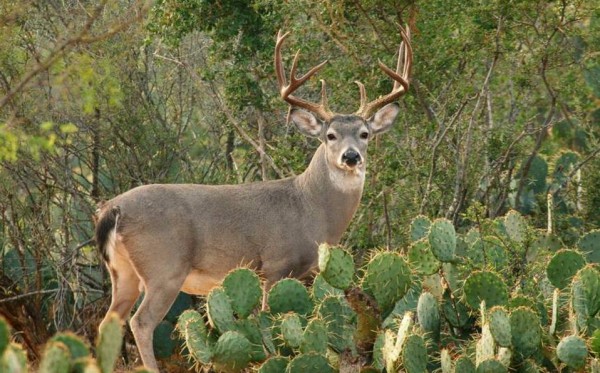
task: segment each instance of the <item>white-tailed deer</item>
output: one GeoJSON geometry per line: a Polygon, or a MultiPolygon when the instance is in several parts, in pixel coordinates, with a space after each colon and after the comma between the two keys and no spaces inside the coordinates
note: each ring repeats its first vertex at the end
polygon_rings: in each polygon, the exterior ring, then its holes
{"type": "Polygon", "coordinates": [[[257,270],[264,279],[266,288],[276,281],[287,276],[301,278],[314,272],[317,261],[317,248],[320,243],[337,244],[348,226],[360,202],[364,184],[368,142],[372,137],[389,129],[399,112],[399,106],[394,101],[408,90],[412,58],[409,33],[401,29],[402,41],[400,45],[397,67],[394,71],[379,61],[381,69],[395,81],[391,93],[368,103],[364,86],[358,82],[361,102],[359,110],[352,115],[335,114],[328,109],[324,82],[322,81],[321,102],[316,104],[294,96],[294,91],[324,66],[325,61],[300,77],[296,76],[298,53],[293,60],[289,84],[286,79],[281,56],[281,47],[288,34],[278,34],[275,51],[275,66],[281,97],[293,107],[289,116],[303,134],[318,138],[321,142],[306,170],[300,175],[280,180],[239,185],[200,185],[184,184],[140,186],[118,196],[102,205],[96,217],[96,241],[108,268],[112,283],[112,300],[108,313],[115,312],[125,321],[141,292],[146,295],[130,323],[143,363],[148,368],[157,370],[152,341],[154,329],[166,314],[180,290],[192,294],[204,295],[220,283],[229,271],[241,265],[248,265],[257,270]]]}

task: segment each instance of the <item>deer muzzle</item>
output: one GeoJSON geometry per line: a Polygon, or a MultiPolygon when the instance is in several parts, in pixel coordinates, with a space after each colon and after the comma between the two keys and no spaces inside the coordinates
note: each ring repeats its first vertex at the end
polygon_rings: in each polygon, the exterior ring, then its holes
{"type": "Polygon", "coordinates": [[[348,149],[347,151],[343,153],[342,158],[342,163],[347,166],[351,168],[355,167],[356,166],[362,162],[362,159],[360,153],[352,149],[348,149]]]}

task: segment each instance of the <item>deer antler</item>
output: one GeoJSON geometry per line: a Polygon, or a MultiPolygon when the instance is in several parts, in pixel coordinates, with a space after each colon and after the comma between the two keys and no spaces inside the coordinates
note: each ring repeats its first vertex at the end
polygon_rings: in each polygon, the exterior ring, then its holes
{"type": "Polygon", "coordinates": [[[394,85],[392,91],[388,94],[368,103],[367,100],[365,88],[363,84],[357,81],[355,83],[359,86],[360,96],[360,106],[358,110],[355,114],[365,119],[369,119],[377,109],[394,101],[408,91],[409,85],[409,80],[412,64],[412,60],[413,54],[410,42],[410,30],[407,26],[406,32],[401,26],[400,31],[402,39],[399,49],[399,54],[397,63],[396,72],[379,60],[379,66],[384,72],[394,80],[394,85]]]}
{"type": "Polygon", "coordinates": [[[326,88],[325,80],[321,80],[321,103],[319,104],[307,101],[292,95],[299,87],[321,69],[327,62],[327,60],[314,67],[301,77],[296,77],[297,65],[300,51],[296,52],[290,73],[290,84],[287,83],[281,55],[281,48],[284,41],[289,35],[289,32],[282,35],[281,30],[277,34],[277,40],[275,48],[275,68],[281,96],[285,101],[294,106],[305,109],[313,113],[325,121],[329,121],[335,114],[329,110],[327,105],[326,88]]]}

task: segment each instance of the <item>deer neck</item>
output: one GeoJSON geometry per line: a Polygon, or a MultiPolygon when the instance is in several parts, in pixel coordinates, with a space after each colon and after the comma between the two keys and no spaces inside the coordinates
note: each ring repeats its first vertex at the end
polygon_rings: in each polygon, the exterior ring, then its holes
{"type": "Polygon", "coordinates": [[[307,169],[297,177],[296,184],[308,203],[320,211],[316,216],[322,216],[324,220],[323,225],[326,229],[327,242],[331,244],[337,244],[350,223],[353,216],[357,209],[361,199],[365,180],[364,169],[359,172],[350,172],[339,169],[327,161],[325,144],[321,144],[315,153],[307,169]]]}

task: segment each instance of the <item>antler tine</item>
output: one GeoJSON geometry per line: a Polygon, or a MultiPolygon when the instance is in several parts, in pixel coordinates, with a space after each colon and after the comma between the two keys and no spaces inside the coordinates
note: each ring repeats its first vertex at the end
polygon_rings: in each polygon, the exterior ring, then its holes
{"type": "Polygon", "coordinates": [[[297,97],[291,94],[320,70],[328,61],[326,60],[315,66],[302,76],[298,77],[296,75],[300,51],[295,54],[290,72],[290,82],[288,85],[285,75],[281,54],[281,49],[283,42],[289,34],[289,32],[282,35],[280,30],[277,36],[277,40],[275,50],[275,68],[281,96],[290,105],[305,109],[315,114],[325,121],[329,121],[334,115],[328,108],[327,104],[326,89],[325,82],[321,80],[322,87],[321,92],[321,103],[317,104],[297,97]]]}
{"type": "Polygon", "coordinates": [[[367,104],[367,99],[365,87],[360,81],[355,81],[354,83],[358,85],[360,94],[360,105],[358,111],[357,110],[358,113],[363,112],[364,109],[367,104]]]}
{"type": "Polygon", "coordinates": [[[386,75],[390,76],[394,81],[392,91],[388,94],[366,104],[366,93],[363,93],[364,88],[360,83],[359,88],[361,91],[361,104],[356,114],[367,120],[379,108],[394,101],[408,91],[410,85],[409,80],[411,69],[413,53],[410,41],[410,31],[407,26],[407,31],[400,27],[402,41],[399,48],[397,65],[395,71],[390,68],[382,62],[378,61],[380,67],[386,75]]]}
{"type": "Polygon", "coordinates": [[[275,49],[275,66],[276,74],[279,86],[283,87],[287,85],[286,79],[281,57],[281,48],[285,39],[289,36],[290,32],[287,32],[282,35],[282,30],[278,30],[277,39],[275,49]]]}

